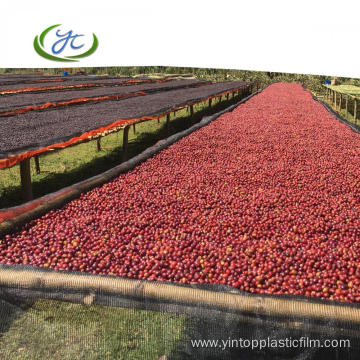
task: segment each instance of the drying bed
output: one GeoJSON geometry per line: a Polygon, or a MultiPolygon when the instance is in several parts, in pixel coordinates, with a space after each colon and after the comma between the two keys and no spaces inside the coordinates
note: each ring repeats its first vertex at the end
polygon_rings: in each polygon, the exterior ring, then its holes
{"type": "Polygon", "coordinates": [[[48,151],[52,146],[64,147],[114,128],[120,128],[132,123],[149,120],[164,115],[180,107],[188,105],[240,89],[248,88],[248,82],[229,82],[219,83],[193,88],[186,88],[130,98],[121,101],[101,102],[95,104],[89,103],[72,107],[63,107],[42,112],[29,112],[9,117],[2,117],[0,123],[0,160],[0,168],[10,166],[17,162],[41,152],[48,151]]]}
{"type": "Polygon", "coordinates": [[[207,126],[182,139],[127,173],[82,195],[61,208],[30,222],[17,232],[3,237],[0,243],[0,262],[6,264],[28,264],[39,267],[121,276],[126,278],[199,284],[225,284],[250,293],[301,295],[318,298],[360,303],[360,247],[359,240],[360,218],[360,170],[358,164],[360,152],[360,136],[337,120],[299,84],[274,84],[230,113],[223,115],[207,126]]]}
{"type": "Polygon", "coordinates": [[[18,85],[25,84],[31,84],[51,82],[57,82],[80,81],[89,81],[108,80],[112,79],[113,80],[121,80],[131,79],[131,77],[103,76],[60,76],[26,76],[21,75],[17,76],[6,75],[1,77],[0,78],[0,86],[18,85]]]}
{"type": "Polygon", "coordinates": [[[10,85],[21,84],[30,83],[28,84],[34,83],[45,82],[62,81],[61,77],[57,76],[24,76],[20,75],[18,76],[6,75],[2,75],[4,76],[0,76],[0,86],[5,85],[10,85]]]}
{"type": "Polygon", "coordinates": [[[10,115],[12,110],[19,109],[28,110],[40,108],[45,108],[58,105],[59,101],[65,103],[71,100],[73,104],[76,100],[79,102],[87,100],[84,98],[95,98],[120,95],[125,94],[135,93],[139,91],[146,91],[146,93],[169,90],[175,88],[179,88],[189,86],[198,86],[210,83],[197,80],[172,80],[174,81],[151,83],[145,83],[134,85],[125,85],[113,87],[111,86],[72,90],[70,92],[64,91],[57,91],[37,93],[25,93],[14,96],[0,97],[0,115],[10,115]]]}
{"type": "Polygon", "coordinates": [[[38,92],[51,91],[70,90],[80,88],[90,87],[113,86],[119,86],[128,84],[147,83],[147,82],[151,83],[156,82],[167,81],[167,79],[134,79],[130,78],[126,79],[120,78],[115,79],[104,79],[97,81],[94,79],[88,79],[88,81],[74,81],[70,80],[65,82],[54,82],[42,83],[28,84],[4,85],[0,86],[0,97],[6,96],[7,97],[29,92],[38,92]]]}

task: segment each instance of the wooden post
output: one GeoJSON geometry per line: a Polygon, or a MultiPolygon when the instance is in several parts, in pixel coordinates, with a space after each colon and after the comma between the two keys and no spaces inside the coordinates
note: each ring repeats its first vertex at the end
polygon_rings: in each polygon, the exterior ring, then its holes
{"type": "Polygon", "coordinates": [[[130,126],[131,125],[126,125],[123,132],[123,144],[122,161],[125,162],[128,158],[128,137],[130,126]]]}
{"type": "Polygon", "coordinates": [[[334,92],[334,105],[336,111],[337,105],[337,94],[338,93],[334,92]]]}
{"type": "Polygon", "coordinates": [[[136,134],[136,126],[134,122],[133,127],[133,133],[136,134]]]}
{"type": "Polygon", "coordinates": [[[97,151],[100,152],[101,150],[101,137],[98,137],[97,140],[97,151]]]}
{"type": "Polygon", "coordinates": [[[357,101],[355,97],[354,99],[354,121],[355,125],[357,121],[357,101]]]}
{"type": "Polygon", "coordinates": [[[169,132],[170,124],[170,114],[171,113],[167,114],[166,119],[166,134],[170,133],[169,132]]]}
{"type": "Polygon", "coordinates": [[[33,199],[32,185],[31,181],[30,162],[30,158],[28,158],[20,162],[20,174],[21,180],[22,196],[24,203],[33,199]]]}
{"type": "Polygon", "coordinates": [[[341,111],[342,107],[342,94],[340,94],[339,97],[339,111],[341,111]]]}
{"type": "Polygon", "coordinates": [[[212,98],[210,98],[209,101],[209,107],[211,107],[212,103],[212,98]]]}
{"type": "Polygon", "coordinates": [[[193,105],[190,105],[190,116],[193,116],[194,114],[194,109],[193,105]]]}
{"type": "Polygon", "coordinates": [[[348,95],[346,95],[345,104],[346,117],[347,115],[348,117],[348,95]]]}
{"type": "Polygon", "coordinates": [[[35,155],[34,160],[35,162],[36,174],[40,174],[41,170],[40,171],[39,156],[37,155],[35,155]]]}
{"type": "Polygon", "coordinates": [[[229,100],[229,93],[227,93],[226,96],[226,100],[229,100]]]}

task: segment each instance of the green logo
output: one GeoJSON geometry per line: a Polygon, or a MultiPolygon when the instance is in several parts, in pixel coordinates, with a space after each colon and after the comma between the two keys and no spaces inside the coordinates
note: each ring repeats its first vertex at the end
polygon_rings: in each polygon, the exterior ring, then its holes
{"type": "Polygon", "coordinates": [[[86,57],[94,53],[98,46],[98,40],[94,32],[92,35],[92,44],[90,48],[84,52],[81,52],[79,49],[83,48],[85,44],[78,43],[86,36],[82,34],[74,34],[73,29],[63,33],[62,34],[60,28],[55,32],[55,36],[59,39],[54,42],[49,50],[45,49],[44,42],[46,36],[54,29],[62,25],[61,24],[57,24],[49,27],[42,32],[39,36],[35,36],[33,45],[36,52],[41,56],[49,60],[63,62],[72,62],[79,61],[78,59],[86,57]],[[69,56],[57,56],[69,47],[75,55],[69,56]],[[79,40],[77,39],[82,38],[79,40]]]}

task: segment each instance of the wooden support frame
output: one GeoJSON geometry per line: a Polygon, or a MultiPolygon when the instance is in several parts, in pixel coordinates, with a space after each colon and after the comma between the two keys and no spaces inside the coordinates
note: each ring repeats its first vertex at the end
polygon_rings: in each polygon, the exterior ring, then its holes
{"type": "Polygon", "coordinates": [[[166,125],[165,127],[167,136],[169,134],[170,124],[170,113],[166,115],[166,125]]]}
{"type": "Polygon", "coordinates": [[[20,163],[20,168],[21,186],[22,196],[24,203],[33,199],[33,195],[31,177],[31,173],[30,158],[29,158],[22,160],[20,163]]]}
{"type": "Polygon", "coordinates": [[[190,105],[190,116],[193,116],[194,114],[194,105],[190,105]]]}
{"type": "Polygon", "coordinates": [[[346,116],[348,116],[348,100],[349,96],[347,95],[346,94],[345,101],[345,106],[346,116]]]}
{"type": "Polygon", "coordinates": [[[342,107],[342,97],[343,97],[341,93],[339,96],[339,111],[341,111],[342,107]]]}
{"type": "Polygon", "coordinates": [[[35,155],[34,158],[35,164],[36,174],[40,174],[41,171],[40,166],[39,159],[39,155],[35,155]]]}
{"type": "Polygon", "coordinates": [[[130,125],[126,125],[123,131],[123,146],[122,157],[122,161],[125,162],[128,158],[128,137],[129,133],[130,125]]]}
{"type": "Polygon", "coordinates": [[[97,151],[100,152],[101,150],[101,137],[98,137],[96,141],[97,141],[97,151]]]}
{"type": "Polygon", "coordinates": [[[354,98],[354,122],[356,125],[357,121],[357,100],[358,99],[354,98]]]}

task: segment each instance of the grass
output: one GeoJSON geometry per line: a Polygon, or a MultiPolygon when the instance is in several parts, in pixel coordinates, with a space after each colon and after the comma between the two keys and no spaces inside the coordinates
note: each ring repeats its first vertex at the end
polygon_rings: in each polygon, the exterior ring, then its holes
{"type": "MultiPolygon", "coordinates": [[[[34,159],[31,163],[31,170],[34,198],[42,196],[103,172],[121,163],[122,153],[122,131],[107,136],[101,139],[102,150],[97,153],[96,140],[49,153],[40,157],[41,174],[36,174],[34,159]]],[[[169,134],[166,133],[165,124],[166,119],[154,120],[137,124],[135,134],[132,126],[129,132],[129,146],[128,150],[129,158],[138,154],[161,139],[190,127],[194,123],[200,121],[202,117],[210,113],[215,113],[236,101],[230,97],[229,101],[224,100],[219,103],[215,101],[210,109],[203,103],[194,106],[194,116],[190,118],[189,113],[184,109],[171,116],[169,134]]],[[[0,208],[18,205],[22,202],[21,195],[19,163],[11,168],[0,170],[0,208]]]]}
{"type": "Polygon", "coordinates": [[[0,358],[16,360],[39,360],[43,359],[64,360],[84,359],[89,360],[118,359],[156,359],[174,352],[184,332],[186,320],[186,316],[138,310],[118,308],[94,305],[90,306],[63,302],[44,300],[38,300],[30,306],[11,304],[0,300],[0,312],[2,316],[0,324],[0,358]]]}

